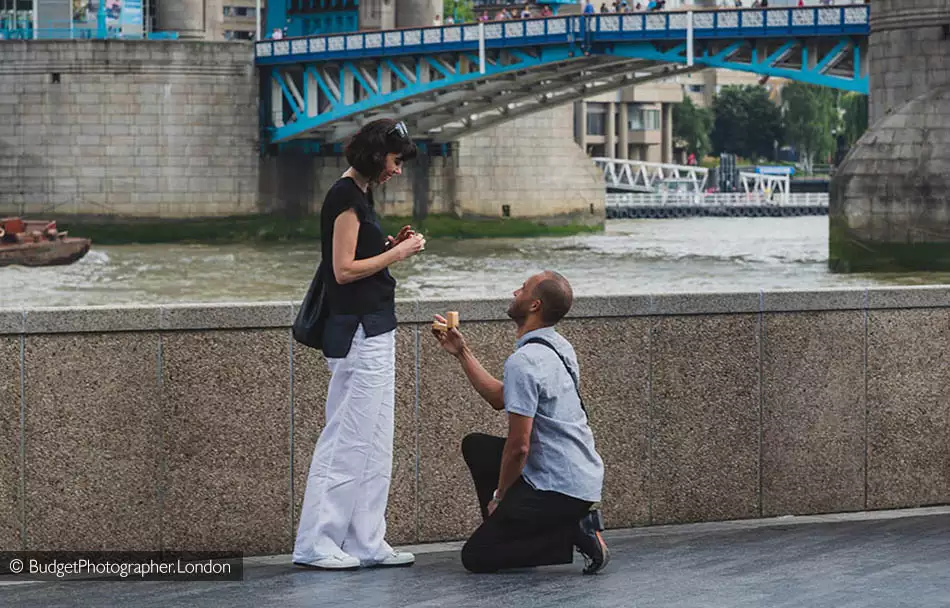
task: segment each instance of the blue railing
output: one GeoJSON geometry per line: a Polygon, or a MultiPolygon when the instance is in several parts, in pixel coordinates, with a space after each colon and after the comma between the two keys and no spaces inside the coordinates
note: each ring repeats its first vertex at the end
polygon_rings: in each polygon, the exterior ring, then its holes
{"type": "Polygon", "coordinates": [[[179,32],[150,32],[142,36],[135,36],[123,35],[117,28],[108,30],[103,37],[94,29],[45,28],[34,30],[30,28],[23,28],[19,29],[0,29],[0,40],[83,40],[106,39],[124,39],[175,40],[179,38],[179,32]]]}
{"type": "Polygon", "coordinates": [[[19,19],[15,28],[12,20],[0,20],[0,40],[82,40],[105,39],[141,39],[145,38],[155,40],[178,40],[178,32],[154,32],[132,35],[121,32],[121,26],[107,23],[104,18],[100,23],[75,23],[52,20],[46,23],[46,27],[34,29],[30,21],[19,19]]]}
{"type": "MultiPolygon", "coordinates": [[[[304,60],[348,59],[478,49],[481,23],[436,27],[332,35],[259,42],[255,45],[257,64],[285,63],[304,60]]],[[[483,25],[486,48],[498,48],[567,43],[592,44],[611,41],[682,39],[687,35],[689,13],[682,12],[610,14],[487,22],[483,25]]],[[[692,13],[693,36],[697,39],[794,36],[868,35],[869,29],[869,6],[863,4],[849,6],[697,11],[692,13]]]]}

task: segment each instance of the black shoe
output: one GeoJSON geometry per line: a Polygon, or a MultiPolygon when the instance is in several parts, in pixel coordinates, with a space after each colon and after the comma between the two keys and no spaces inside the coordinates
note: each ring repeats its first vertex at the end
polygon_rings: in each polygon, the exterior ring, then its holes
{"type": "Polygon", "coordinates": [[[575,544],[585,559],[584,574],[595,574],[602,570],[609,562],[609,551],[605,542],[602,537],[601,532],[604,528],[600,510],[592,510],[579,521],[575,540],[575,544]]]}

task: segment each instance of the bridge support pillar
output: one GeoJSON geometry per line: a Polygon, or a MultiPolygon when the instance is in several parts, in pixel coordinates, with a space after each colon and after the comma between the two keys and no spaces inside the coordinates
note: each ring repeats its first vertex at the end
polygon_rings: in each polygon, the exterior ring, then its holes
{"type": "Polygon", "coordinates": [[[607,107],[605,133],[605,156],[612,158],[616,158],[616,103],[610,102],[607,107]]]}
{"type": "Polygon", "coordinates": [[[383,0],[362,0],[359,4],[359,30],[390,30],[395,28],[395,3],[383,0]]]}
{"type": "Polygon", "coordinates": [[[624,102],[620,104],[619,119],[619,149],[616,158],[626,160],[629,156],[629,137],[628,114],[628,104],[624,102]]]}
{"type": "Polygon", "coordinates": [[[921,0],[909,5],[903,0],[876,0],[871,9],[869,49],[870,75],[870,127],[841,163],[831,184],[829,202],[829,266],[833,271],[950,270],[950,77],[947,25],[950,21],[950,3],[946,0],[921,0]]]}
{"type": "Polygon", "coordinates": [[[666,163],[672,163],[673,157],[673,143],[672,104],[664,103],[661,106],[662,133],[661,150],[661,162],[666,163]]]}
{"type": "Polygon", "coordinates": [[[203,40],[214,37],[217,28],[223,19],[222,6],[220,2],[215,0],[207,4],[201,0],[166,0],[156,4],[156,26],[158,31],[172,31],[177,32],[182,40],[203,40]]]}
{"type": "MultiPolygon", "coordinates": [[[[426,217],[447,215],[475,219],[498,218],[517,218],[547,225],[568,224],[602,226],[605,218],[606,191],[603,172],[576,144],[570,120],[572,106],[562,105],[463,137],[451,144],[447,155],[430,156],[424,152],[406,165],[406,174],[377,188],[373,193],[378,211],[391,217],[415,217],[417,221],[426,217]]],[[[316,155],[289,147],[260,158],[257,197],[268,210],[293,216],[305,213],[318,213],[326,191],[347,168],[346,158],[329,153],[316,155]]]]}
{"type": "Polygon", "coordinates": [[[575,136],[575,141],[580,148],[586,153],[587,149],[587,101],[581,101],[574,104],[575,136]]]}
{"type": "Polygon", "coordinates": [[[445,15],[441,15],[443,10],[443,4],[441,0],[396,0],[395,5],[395,19],[397,28],[404,28],[427,27],[433,25],[435,15],[440,14],[444,23],[445,15]]]}

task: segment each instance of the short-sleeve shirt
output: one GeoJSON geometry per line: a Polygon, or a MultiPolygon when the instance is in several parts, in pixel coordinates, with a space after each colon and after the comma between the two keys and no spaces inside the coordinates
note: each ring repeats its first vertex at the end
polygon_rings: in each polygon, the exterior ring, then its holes
{"type": "Polygon", "coordinates": [[[517,349],[506,361],[504,371],[504,399],[506,412],[533,418],[529,452],[522,476],[534,489],[556,492],[582,500],[596,502],[601,500],[604,470],[603,462],[595,447],[594,437],[570,374],[556,353],[543,344],[524,344],[533,337],[539,337],[551,344],[567,361],[576,378],[580,379],[579,368],[575,352],[570,343],[553,328],[549,327],[528,332],[517,342],[517,349]]]}
{"type": "Polygon", "coordinates": [[[371,195],[367,195],[350,177],[344,177],[336,181],[327,192],[321,212],[321,240],[323,263],[327,265],[326,280],[329,315],[323,341],[324,353],[329,357],[345,357],[357,328],[361,323],[368,338],[393,330],[396,326],[395,307],[395,280],[386,268],[368,277],[346,284],[338,284],[333,271],[333,238],[335,221],[340,214],[350,209],[355,211],[359,220],[359,229],[355,255],[356,260],[374,257],[386,252],[386,236],[378,220],[371,195]]]}

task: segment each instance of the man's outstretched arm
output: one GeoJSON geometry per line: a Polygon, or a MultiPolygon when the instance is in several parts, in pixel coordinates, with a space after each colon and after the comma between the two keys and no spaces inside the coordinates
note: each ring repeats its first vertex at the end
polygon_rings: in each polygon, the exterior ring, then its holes
{"type": "MultiPolygon", "coordinates": [[[[469,381],[481,397],[496,410],[504,410],[504,398],[503,383],[487,372],[466,344],[464,338],[457,328],[446,331],[432,330],[433,334],[445,351],[455,357],[460,363],[469,381]]],[[[439,315],[435,315],[435,319],[441,323],[445,323],[445,319],[439,315]]]]}
{"type": "MultiPolygon", "coordinates": [[[[503,383],[487,372],[469,348],[464,343],[456,356],[471,384],[483,399],[496,410],[504,410],[504,398],[503,383]]],[[[450,331],[458,333],[456,328],[450,331]]]]}

